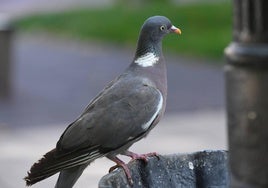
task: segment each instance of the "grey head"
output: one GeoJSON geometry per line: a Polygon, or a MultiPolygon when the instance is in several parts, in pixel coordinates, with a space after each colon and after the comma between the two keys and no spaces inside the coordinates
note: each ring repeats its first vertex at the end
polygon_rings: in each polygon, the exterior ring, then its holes
{"type": "Polygon", "coordinates": [[[167,18],[164,16],[152,16],[145,21],[141,29],[137,47],[136,54],[135,56],[138,57],[143,55],[149,52],[152,52],[157,55],[161,55],[162,51],[162,43],[161,43],[164,36],[170,33],[174,33],[181,34],[181,30],[172,25],[171,21],[167,18]]]}

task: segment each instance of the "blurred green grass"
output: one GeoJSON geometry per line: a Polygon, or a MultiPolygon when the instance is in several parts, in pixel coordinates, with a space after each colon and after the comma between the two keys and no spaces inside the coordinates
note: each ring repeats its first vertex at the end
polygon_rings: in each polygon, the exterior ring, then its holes
{"type": "Polygon", "coordinates": [[[182,31],[182,35],[178,37],[175,35],[166,37],[164,41],[164,49],[179,54],[189,56],[209,58],[217,59],[221,58],[223,54],[223,50],[231,40],[231,3],[228,1],[218,3],[197,3],[181,5],[174,5],[167,3],[162,3],[144,4],[140,6],[135,5],[131,6],[117,5],[100,9],[82,9],[63,12],[29,16],[21,19],[16,24],[19,29],[26,31],[38,30],[50,32],[57,34],[61,34],[82,39],[97,39],[97,40],[117,43],[135,45],[141,25],[143,24],[144,20],[153,15],[163,15],[168,17],[175,26],[179,27],[182,31]]]}

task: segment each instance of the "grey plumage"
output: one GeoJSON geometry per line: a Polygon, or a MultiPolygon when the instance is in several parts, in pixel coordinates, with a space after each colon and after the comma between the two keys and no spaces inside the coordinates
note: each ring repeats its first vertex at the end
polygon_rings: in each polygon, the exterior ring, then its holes
{"type": "Polygon", "coordinates": [[[89,164],[90,163],[86,163],[81,165],[80,165],[70,168],[65,169],[61,171],[59,177],[55,186],[55,188],[67,188],[72,187],[72,184],[73,186],[79,177],[80,177],[84,170],[89,164]]]}
{"type": "MultiPolygon", "coordinates": [[[[167,86],[165,62],[162,53],[162,45],[161,43],[163,36],[171,32],[181,32],[175,28],[167,18],[162,16],[155,16],[146,20],[141,30],[135,56],[133,61],[127,69],[118,77],[114,80],[94,99],[89,104],[81,115],[73,123],[69,125],[60,138],[55,148],[49,152],[40,160],[32,166],[25,180],[27,185],[31,185],[48,177],[60,171],[60,175],[55,188],[65,188],[72,187],[87,166],[96,159],[105,156],[121,165],[121,162],[117,160],[116,154],[126,154],[129,147],[135,142],[146,136],[151,129],[158,123],[164,112],[166,104],[167,86]]],[[[132,154],[130,151],[128,155],[132,154]]]]}

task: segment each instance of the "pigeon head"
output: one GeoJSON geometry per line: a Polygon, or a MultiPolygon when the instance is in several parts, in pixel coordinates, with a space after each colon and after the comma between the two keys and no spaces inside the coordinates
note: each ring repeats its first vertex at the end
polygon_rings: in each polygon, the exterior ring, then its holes
{"type": "Polygon", "coordinates": [[[160,42],[165,35],[170,33],[174,33],[181,34],[181,30],[172,25],[171,21],[167,18],[163,16],[154,16],[149,18],[144,22],[144,23],[141,30],[141,35],[145,35],[152,42],[160,42]]]}
{"type": "Polygon", "coordinates": [[[172,33],[181,34],[181,30],[174,26],[169,19],[163,16],[154,16],[147,19],[142,26],[140,33],[135,56],[135,60],[146,55],[147,54],[152,54],[158,57],[162,55],[162,40],[164,36],[170,33],[172,33]]]}

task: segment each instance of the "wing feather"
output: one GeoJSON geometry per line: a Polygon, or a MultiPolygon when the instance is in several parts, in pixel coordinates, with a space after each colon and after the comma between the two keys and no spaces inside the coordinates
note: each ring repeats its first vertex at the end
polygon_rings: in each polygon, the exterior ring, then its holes
{"type": "Polygon", "coordinates": [[[133,80],[126,83],[117,82],[117,84],[110,86],[108,90],[101,94],[98,100],[93,100],[93,104],[88,106],[86,111],[65,131],[57,145],[58,149],[71,150],[82,147],[84,148],[98,145],[103,148],[109,148],[112,150],[128,142],[130,138],[135,138],[141,135],[148,130],[150,126],[153,122],[157,124],[154,120],[161,111],[163,103],[163,97],[160,91],[149,81],[145,79],[141,80],[133,80]]]}

